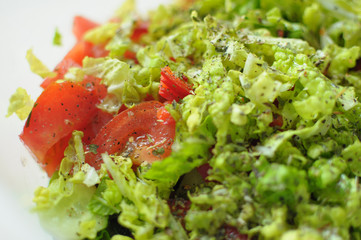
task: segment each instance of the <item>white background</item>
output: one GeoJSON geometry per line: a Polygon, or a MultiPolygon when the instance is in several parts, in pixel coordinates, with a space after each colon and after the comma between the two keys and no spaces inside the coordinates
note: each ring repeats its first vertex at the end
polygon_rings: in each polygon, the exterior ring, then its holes
{"type": "MultiPolygon", "coordinates": [[[[8,118],[4,118],[7,112],[8,100],[18,87],[24,87],[35,101],[41,92],[40,84],[42,79],[30,72],[25,56],[27,49],[32,48],[35,55],[39,58],[52,70],[76,41],[71,33],[72,20],[75,15],[82,15],[100,23],[105,22],[121,4],[124,0],[0,0],[0,79],[1,83],[0,90],[0,180],[0,238],[10,240],[34,239],[39,240],[53,239],[46,233],[42,229],[35,214],[31,213],[33,190],[40,185],[46,186],[48,181],[46,174],[39,168],[19,140],[18,136],[21,132],[24,122],[20,121],[15,115],[8,118]],[[59,47],[51,45],[56,27],[62,35],[63,46],[59,47]]],[[[161,3],[169,3],[171,0],[137,0],[138,9],[143,13],[161,3]]]]}

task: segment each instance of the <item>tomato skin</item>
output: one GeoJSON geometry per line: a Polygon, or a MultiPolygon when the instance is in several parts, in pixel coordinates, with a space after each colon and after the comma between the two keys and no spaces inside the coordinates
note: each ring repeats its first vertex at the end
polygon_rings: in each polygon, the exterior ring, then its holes
{"type": "Polygon", "coordinates": [[[141,38],[143,35],[148,33],[149,23],[150,22],[146,21],[138,20],[131,36],[130,37],[130,38],[132,41],[137,43],[138,42],[142,39],[141,38]]]}
{"type": "Polygon", "coordinates": [[[51,83],[63,78],[66,73],[67,73],[69,68],[74,67],[81,67],[83,59],[87,56],[96,58],[100,57],[104,57],[108,55],[110,51],[107,51],[103,45],[95,45],[91,43],[84,40],[83,39],[84,34],[89,30],[100,25],[92,21],[81,16],[75,16],[73,24],[73,32],[77,40],[76,44],[73,47],[65,56],[59,64],[55,67],[54,72],[58,74],[54,77],[46,77],[40,86],[44,89],[50,85],[51,83]]]}
{"type": "Polygon", "coordinates": [[[79,83],[75,83],[67,81],[61,82],[56,82],[49,85],[42,93],[36,101],[20,136],[20,138],[27,147],[33,154],[41,166],[45,169],[49,176],[57,169],[64,154],[64,150],[74,130],[79,130],[87,125],[97,112],[97,105],[106,94],[106,90],[105,86],[99,84],[99,80],[89,78],[79,83]]]}
{"type": "Polygon", "coordinates": [[[66,55],[60,63],[56,66],[54,70],[57,74],[55,77],[49,78],[49,77],[44,79],[40,86],[44,89],[46,88],[52,83],[60,79],[63,79],[64,76],[67,72],[69,68],[74,67],[81,67],[83,58],[87,56],[92,56],[92,49],[93,45],[91,43],[83,41],[78,41],[74,46],[66,55]]]}
{"type": "Polygon", "coordinates": [[[228,225],[227,225],[223,228],[225,228],[225,239],[228,240],[249,240],[248,235],[239,233],[238,229],[232,226],[228,225]]]}
{"type": "Polygon", "coordinates": [[[128,50],[127,49],[124,53],[124,55],[123,55],[125,59],[133,60],[135,64],[139,64],[139,63],[136,57],[136,53],[132,51],[128,50]]]}
{"type": "Polygon", "coordinates": [[[44,89],[46,88],[52,83],[60,79],[63,79],[64,76],[67,72],[69,68],[74,67],[80,67],[80,65],[73,60],[71,59],[64,59],[55,67],[54,72],[58,74],[54,77],[46,77],[40,86],[44,89]]]}
{"type": "Polygon", "coordinates": [[[191,204],[190,200],[181,198],[178,198],[174,199],[169,199],[168,201],[168,205],[170,209],[172,215],[180,222],[184,229],[185,227],[185,217],[187,213],[191,206],[191,204]]]}
{"type": "Polygon", "coordinates": [[[184,76],[181,79],[175,75],[172,71],[169,66],[167,66],[161,69],[161,75],[159,89],[159,95],[169,101],[174,101],[172,100],[178,101],[191,93],[192,88],[191,87],[187,82],[188,79],[184,76]]]}
{"type": "Polygon", "coordinates": [[[75,16],[73,22],[73,26],[72,30],[74,35],[78,41],[81,40],[86,32],[94,28],[99,26],[99,24],[88,19],[82,16],[75,16]]]}
{"type": "Polygon", "coordinates": [[[40,86],[44,89],[54,82],[60,79],[63,79],[64,75],[67,73],[69,68],[74,67],[82,67],[82,61],[86,56],[98,58],[107,56],[110,52],[106,50],[103,45],[93,45],[92,43],[84,41],[78,41],[74,46],[66,55],[60,63],[55,67],[54,72],[58,74],[53,78],[46,77],[40,86]]]}
{"type": "Polygon", "coordinates": [[[159,108],[157,112],[157,117],[158,121],[159,121],[163,124],[168,125],[168,124],[170,125],[175,124],[175,121],[171,115],[165,108],[166,107],[161,107],[163,108],[159,108]]]}
{"type": "Polygon", "coordinates": [[[80,129],[84,134],[83,139],[83,143],[86,144],[90,144],[91,140],[95,138],[95,137],[102,127],[106,125],[114,116],[111,114],[104,111],[100,109],[97,109],[96,113],[92,119],[92,121],[87,124],[84,128],[80,129]]]}
{"type": "Polygon", "coordinates": [[[268,125],[271,127],[281,128],[283,125],[283,118],[282,116],[278,114],[274,114],[273,119],[273,121],[268,125]]]}
{"type": "Polygon", "coordinates": [[[126,151],[132,159],[134,165],[139,165],[144,161],[150,162],[160,160],[170,155],[171,151],[171,147],[175,134],[175,125],[165,125],[158,121],[157,116],[157,112],[159,108],[163,107],[163,104],[157,101],[147,101],[139,104],[118,114],[101,129],[91,143],[98,146],[96,154],[89,152],[86,156],[86,161],[91,165],[97,169],[99,169],[102,162],[101,154],[106,152],[110,154],[122,153],[126,151]],[[154,153],[156,149],[162,149],[162,151],[154,153]]]}
{"type": "Polygon", "coordinates": [[[208,182],[207,178],[209,174],[209,170],[210,170],[213,168],[207,163],[204,164],[198,167],[197,168],[198,173],[199,173],[204,181],[208,182]]]}

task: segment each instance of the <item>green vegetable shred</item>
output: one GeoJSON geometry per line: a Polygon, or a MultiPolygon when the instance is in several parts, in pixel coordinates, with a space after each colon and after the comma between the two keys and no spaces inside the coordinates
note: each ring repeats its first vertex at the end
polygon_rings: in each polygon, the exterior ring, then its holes
{"type": "MultiPolygon", "coordinates": [[[[134,7],[134,2],[129,0],[114,16],[122,21],[106,23],[87,32],[84,39],[94,44],[103,44],[109,52],[109,56],[99,58],[85,57],[82,67],[69,69],[63,80],[77,81],[87,75],[101,78],[110,93],[98,107],[115,114],[124,103],[128,108],[141,102],[148,96],[159,99],[158,92],[162,68],[168,66],[176,73],[181,73],[192,87],[192,93],[177,102],[165,106],[176,121],[176,134],[170,156],[161,161],[141,165],[136,170],[130,157],[102,153],[103,164],[99,171],[85,163],[80,131],[75,131],[66,150],[59,171],[52,176],[48,187],[40,187],[35,193],[36,210],[45,228],[59,239],[155,239],[192,239],[196,240],[221,239],[279,239],[283,240],[342,239],[361,239],[361,192],[359,184],[361,173],[361,105],[358,99],[361,95],[361,2],[357,0],[211,0],[179,1],[169,5],[161,5],[141,21],[147,22],[147,31],[136,41],[131,34],[139,22],[134,7]],[[125,58],[124,54],[134,52],[134,58],[125,58]]],[[[24,112],[29,113],[29,99],[24,89],[18,89],[9,108],[9,114],[14,112],[24,118],[24,112]]],[[[33,71],[45,77],[52,74],[29,50],[28,55],[33,71]]],[[[164,148],[154,147],[153,156],[164,154],[164,148]]],[[[93,145],[88,151],[96,153],[98,146],[93,145]]]]}

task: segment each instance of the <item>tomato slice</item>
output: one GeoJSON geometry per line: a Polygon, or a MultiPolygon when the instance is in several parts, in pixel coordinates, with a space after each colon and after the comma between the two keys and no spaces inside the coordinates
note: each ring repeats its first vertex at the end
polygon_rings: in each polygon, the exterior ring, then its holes
{"type": "Polygon", "coordinates": [[[169,125],[167,124],[174,125],[175,123],[175,121],[169,112],[163,107],[161,108],[159,108],[157,112],[157,117],[158,121],[162,123],[162,124],[169,125]]]}
{"type": "Polygon", "coordinates": [[[98,111],[96,106],[106,94],[106,86],[100,85],[98,79],[88,78],[81,82],[75,83],[67,81],[63,82],[56,82],[49,85],[42,93],[36,101],[20,136],[21,139],[27,147],[33,154],[37,160],[50,176],[58,167],[63,156],[65,149],[73,131],[82,129],[91,121],[98,111]]]}
{"type": "Polygon", "coordinates": [[[95,115],[92,119],[84,128],[80,129],[84,134],[83,139],[83,143],[86,144],[90,144],[91,140],[95,137],[102,127],[106,125],[114,116],[111,114],[104,111],[100,109],[97,109],[97,111],[95,115]]]}
{"type": "Polygon", "coordinates": [[[131,157],[135,166],[139,165],[145,161],[149,163],[156,161],[161,160],[170,155],[171,151],[171,147],[175,134],[175,124],[164,124],[160,121],[158,121],[157,114],[158,110],[164,106],[163,104],[157,101],[146,101],[122,112],[116,116],[107,124],[103,127],[91,143],[92,144],[97,146],[97,153],[89,152],[86,157],[86,161],[97,169],[99,169],[102,162],[101,154],[106,152],[109,154],[120,154],[131,157]]]}

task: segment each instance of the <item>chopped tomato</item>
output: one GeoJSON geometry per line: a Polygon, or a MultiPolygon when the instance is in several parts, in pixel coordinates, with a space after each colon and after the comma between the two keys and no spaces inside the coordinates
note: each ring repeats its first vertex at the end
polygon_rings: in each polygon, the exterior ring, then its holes
{"type": "Polygon", "coordinates": [[[279,128],[283,126],[283,120],[282,116],[278,114],[274,114],[273,119],[273,121],[268,125],[271,127],[275,127],[279,128]]]}
{"type": "Polygon", "coordinates": [[[103,57],[105,57],[109,55],[109,51],[105,49],[105,45],[97,44],[99,45],[92,45],[91,52],[89,56],[90,57],[98,58],[103,57]]]}
{"type": "Polygon", "coordinates": [[[177,199],[169,199],[168,202],[169,207],[172,214],[176,219],[176,220],[180,222],[184,229],[185,227],[185,217],[187,213],[190,208],[191,204],[190,200],[179,198],[175,198],[177,199]]]}
{"type": "Polygon", "coordinates": [[[44,89],[46,88],[52,83],[60,79],[63,79],[64,76],[67,72],[69,68],[74,67],[80,67],[80,65],[73,60],[71,59],[64,59],[55,67],[54,72],[58,74],[57,75],[53,77],[48,77],[44,79],[40,86],[44,89]]]}
{"type": "Polygon", "coordinates": [[[167,67],[162,68],[161,73],[160,84],[159,95],[166,99],[166,100],[173,101],[173,100],[178,101],[191,93],[192,88],[191,87],[187,82],[187,78],[184,76],[182,76],[182,79],[176,76],[172,71],[169,66],[165,66],[167,67]]]}
{"type": "Polygon", "coordinates": [[[149,163],[159,160],[161,160],[170,155],[171,151],[171,147],[175,134],[175,125],[170,124],[166,125],[158,121],[157,116],[158,109],[163,107],[162,103],[155,101],[146,101],[122,112],[113,118],[109,123],[105,125],[91,142],[91,144],[97,146],[97,153],[89,152],[86,157],[86,161],[97,169],[99,169],[102,162],[101,154],[106,152],[110,154],[120,154],[131,157],[135,166],[139,165],[145,161],[149,163]]]}
{"type": "Polygon", "coordinates": [[[60,63],[56,66],[54,70],[57,74],[55,77],[49,78],[45,78],[41,86],[44,89],[50,85],[51,83],[63,78],[66,73],[67,73],[69,68],[74,67],[82,67],[82,61],[86,56],[93,57],[104,57],[108,55],[108,51],[101,45],[94,45],[91,43],[84,41],[78,41],[74,46],[67,54],[60,63]]]}
{"type": "Polygon", "coordinates": [[[72,30],[74,35],[78,41],[81,40],[86,32],[100,25],[84,17],[80,16],[75,16],[73,22],[73,28],[72,30]]]}
{"type": "Polygon", "coordinates": [[[228,225],[227,225],[223,228],[225,228],[225,239],[228,240],[249,240],[248,235],[239,233],[238,229],[232,226],[228,225]]]}
{"type": "Polygon", "coordinates": [[[42,93],[36,101],[20,136],[21,139],[33,154],[37,160],[47,172],[50,177],[59,166],[60,162],[64,155],[64,151],[73,131],[82,129],[91,121],[98,111],[96,105],[104,98],[107,91],[105,86],[100,84],[98,79],[90,78],[86,78],[84,81],[75,83],[67,81],[61,82],[56,82],[49,85],[42,93]]]}
{"type": "Polygon", "coordinates": [[[62,79],[67,72],[69,68],[74,67],[81,67],[83,59],[87,56],[92,57],[103,57],[107,56],[109,52],[105,48],[103,45],[95,45],[89,42],[83,40],[83,35],[89,30],[93,28],[98,26],[99,24],[80,16],[76,16],[74,19],[73,28],[73,32],[76,37],[78,41],[73,47],[66,55],[60,63],[56,66],[54,70],[57,74],[55,77],[51,77],[45,78],[41,85],[42,88],[44,89],[57,80],[62,79]]]}
{"type": "Polygon", "coordinates": [[[82,65],[82,61],[85,56],[91,56],[92,54],[92,44],[84,41],[79,41],[81,42],[77,42],[74,46],[67,54],[60,63],[56,66],[54,70],[57,74],[55,77],[47,78],[46,77],[40,86],[44,89],[57,80],[62,79],[67,72],[69,68],[74,67],[79,67],[82,65]]]}
{"type": "Polygon", "coordinates": [[[123,55],[125,59],[133,60],[135,63],[136,64],[138,64],[139,63],[136,57],[136,53],[132,51],[128,50],[127,49],[124,53],[124,55],[123,55]]]}
{"type": "Polygon", "coordinates": [[[157,118],[160,123],[167,125],[175,124],[175,121],[171,115],[165,108],[166,107],[162,107],[158,109],[157,114],[157,118]]]}
{"type": "Polygon", "coordinates": [[[92,56],[92,50],[93,44],[90,43],[85,41],[78,41],[74,46],[66,55],[64,58],[64,60],[71,59],[75,62],[80,65],[82,65],[82,60],[87,56],[92,56]]]}
{"type": "Polygon", "coordinates": [[[91,140],[93,139],[103,126],[105,126],[114,116],[111,114],[100,109],[97,109],[97,111],[95,115],[92,119],[84,128],[80,129],[84,134],[83,139],[83,143],[86,144],[90,144],[91,140]]]}
{"type": "Polygon", "coordinates": [[[201,176],[203,180],[208,181],[207,178],[209,174],[209,170],[213,169],[212,168],[208,163],[206,163],[202,165],[198,167],[197,166],[197,170],[201,176]]]}
{"type": "Polygon", "coordinates": [[[131,36],[130,35],[130,39],[134,42],[139,42],[141,38],[143,35],[148,33],[149,23],[150,22],[146,21],[138,20],[131,36]]]}

